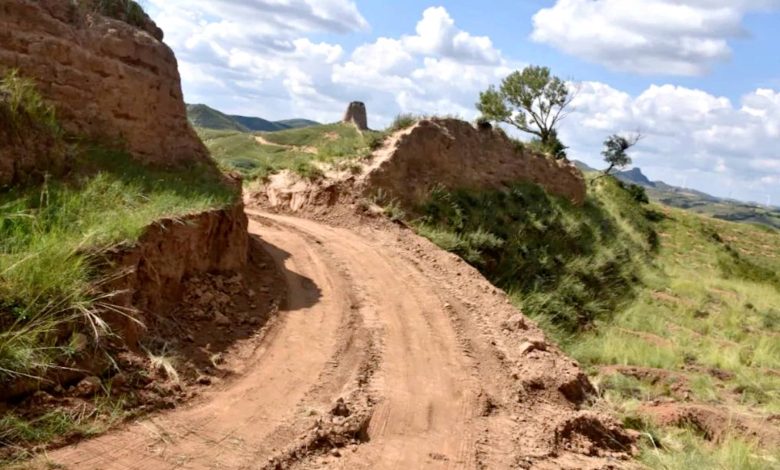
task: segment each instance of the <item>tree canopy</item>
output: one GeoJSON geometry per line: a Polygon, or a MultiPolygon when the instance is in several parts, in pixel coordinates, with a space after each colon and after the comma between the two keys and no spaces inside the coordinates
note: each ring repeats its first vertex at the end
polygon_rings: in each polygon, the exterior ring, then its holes
{"type": "Polygon", "coordinates": [[[641,140],[642,136],[638,133],[628,136],[623,136],[616,134],[609,136],[604,142],[604,149],[602,152],[605,162],[610,165],[603,173],[608,174],[615,168],[624,168],[633,162],[627,151],[641,140]]]}
{"type": "Polygon", "coordinates": [[[515,71],[505,78],[499,87],[491,86],[481,94],[477,108],[486,119],[511,125],[538,138],[543,147],[559,157],[565,148],[558,139],[556,129],[559,124],[566,116],[566,111],[573,98],[565,82],[551,73],[549,67],[529,66],[521,71],[515,71]]]}

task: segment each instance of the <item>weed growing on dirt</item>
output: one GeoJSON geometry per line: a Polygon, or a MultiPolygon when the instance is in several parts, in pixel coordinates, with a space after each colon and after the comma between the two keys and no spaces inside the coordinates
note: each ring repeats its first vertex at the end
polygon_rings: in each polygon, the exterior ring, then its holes
{"type": "Polygon", "coordinates": [[[393,121],[386,130],[389,133],[395,132],[409,128],[416,124],[421,118],[413,114],[400,114],[395,117],[393,121]]]}
{"type": "Polygon", "coordinates": [[[13,128],[17,129],[22,126],[33,125],[44,128],[50,132],[59,134],[60,128],[56,119],[54,107],[45,101],[38,92],[34,82],[29,79],[20,76],[17,71],[13,70],[0,79],[0,115],[3,119],[3,124],[8,124],[13,128]]]}

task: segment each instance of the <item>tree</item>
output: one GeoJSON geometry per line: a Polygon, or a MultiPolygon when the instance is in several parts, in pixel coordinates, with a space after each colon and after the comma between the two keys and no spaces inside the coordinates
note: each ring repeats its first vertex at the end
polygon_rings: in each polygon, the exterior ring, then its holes
{"type": "Polygon", "coordinates": [[[628,136],[623,136],[616,134],[611,135],[604,142],[605,149],[602,152],[604,159],[610,166],[604,171],[604,175],[609,175],[612,170],[616,168],[624,168],[632,163],[632,159],[626,152],[638,143],[642,138],[641,132],[636,133],[628,136]]]}
{"type": "Polygon", "coordinates": [[[566,110],[574,97],[561,79],[552,75],[548,67],[529,66],[521,71],[515,71],[504,79],[498,89],[491,85],[488,89],[480,94],[480,100],[477,104],[478,109],[486,119],[511,125],[538,138],[542,146],[558,158],[565,156],[563,144],[558,140],[556,129],[559,124],[567,115],[566,110]]]}

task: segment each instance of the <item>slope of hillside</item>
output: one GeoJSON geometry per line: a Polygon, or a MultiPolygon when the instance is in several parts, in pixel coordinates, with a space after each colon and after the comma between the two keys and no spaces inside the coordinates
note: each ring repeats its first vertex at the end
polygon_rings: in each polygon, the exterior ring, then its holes
{"type": "Polygon", "coordinates": [[[216,130],[231,130],[241,132],[273,132],[307,127],[319,125],[317,122],[304,119],[292,119],[279,121],[275,122],[257,117],[252,117],[236,115],[228,115],[203,104],[187,104],[187,114],[191,123],[197,128],[216,130]]]}
{"type": "Polygon", "coordinates": [[[290,170],[304,177],[316,177],[322,173],[322,166],[328,163],[338,163],[340,167],[348,168],[369,154],[372,146],[381,141],[382,133],[368,131],[361,133],[352,125],[339,123],[264,133],[253,134],[233,131],[218,131],[206,129],[198,129],[198,133],[216,161],[226,169],[237,171],[248,181],[265,178],[272,174],[285,170],[290,170]]]}
{"type": "Polygon", "coordinates": [[[249,129],[225,114],[211,108],[202,104],[187,104],[187,117],[194,127],[199,128],[203,128],[217,130],[230,130],[240,132],[249,132],[249,129]]]}
{"type": "MultiPolygon", "coordinates": [[[[646,191],[651,200],[672,207],[684,209],[700,214],[723,220],[762,225],[780,229],[780,208],[770,207],[728,199],[719,198],[694,189],[677,187],[660,181],[651,181],[642,172],[640,168],[635,168],[625,171],[618,171],[613,174],[616,178],[629,184],[641,185],[646,191]]],[[[584,172],[594,172],[598,171],[582,162],[574,161],[575,165],[584,172]]]]}
{"type": "Polygon", "coordinates": [[[780,402],[780,326],[777,307],[780,301],[780,234],[770,229],[721,222],[662,206],[641,207],[612,179],[602,179],[592,186],[584,209],[575,208],[529,186],[517,186],[500,193],[477,191],[432,192],[429,202],[403,215],[416,230],[442,247],[459,254],[510,293],[515,303],[560,341],[566,351],[587,366],[605,400],[595,405],[600,409],[612,409],[622,416],[624,424],[651,438],[644,441],[641,459],[652,468],[770,468],[779,463],[780,431],[776,418],[780,402]]]}

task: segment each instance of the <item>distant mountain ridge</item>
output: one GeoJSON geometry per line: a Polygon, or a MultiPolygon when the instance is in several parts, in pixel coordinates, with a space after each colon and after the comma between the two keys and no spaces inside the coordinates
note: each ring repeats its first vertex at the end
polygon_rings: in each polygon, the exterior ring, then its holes
{"type": "MultiPolygon", "coordinates": [[[[780,208],[774,207],[765,207],[761,205],[716,197],[703,192],[688,188],[682,188],[670,185],[662,181],[652,181],[644,175],[639,166],[630,170],[613,172],[614,177],[626,183],[635,184],[644,187],[652,200],[670,206],[689,210],[723,220],[760,224],[780,229],[780,208]]],[[[586,172],[599,171],[582,162],[574,160],[575,167],[586,172]]]]}
{"type": "Polygon", "coordinates": [[[315,121],[304,119],[292,119],[277,121],[271,121],[257,117],[234,115],[229,115],[203,104],[187,104],[187,116],[193,126],[198,127],[217,130],[232,130],[240,132],[273,132],[292,129],[315,126],[321,124],[315,121]]]}

